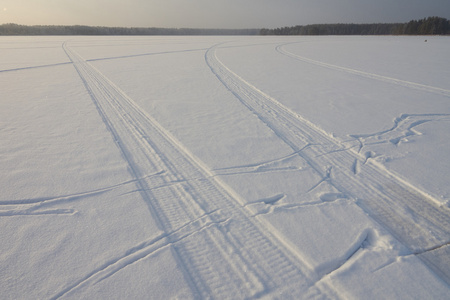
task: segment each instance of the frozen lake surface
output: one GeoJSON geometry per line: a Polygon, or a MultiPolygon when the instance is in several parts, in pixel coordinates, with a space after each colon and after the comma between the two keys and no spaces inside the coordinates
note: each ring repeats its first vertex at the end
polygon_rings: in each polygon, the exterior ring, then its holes
{"type": "Polygon", "coordinates": [[[449,296],[450,270],[450,37],[406,37],[390,36],[368,37],[197,37],[146,37],[0,37],[0,164],[2,169],[0,203],[1,240],[0,251],[0,291],[3,299],[133,299],[204,298],[223,299],[272,298],[317,299],[444,299],[449,296]]]}

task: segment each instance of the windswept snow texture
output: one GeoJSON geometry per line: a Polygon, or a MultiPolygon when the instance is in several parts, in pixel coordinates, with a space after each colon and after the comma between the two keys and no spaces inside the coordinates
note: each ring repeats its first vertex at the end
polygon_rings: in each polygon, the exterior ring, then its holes
{"type": "Polygon", "coordinates": [[[0,203],[0,292],[3,299],[169,299],[446,299],[450,293],[450,55],[449,37],[412,37],[2,37],[0,45],[0,164],[2,169],[0,203]]]}

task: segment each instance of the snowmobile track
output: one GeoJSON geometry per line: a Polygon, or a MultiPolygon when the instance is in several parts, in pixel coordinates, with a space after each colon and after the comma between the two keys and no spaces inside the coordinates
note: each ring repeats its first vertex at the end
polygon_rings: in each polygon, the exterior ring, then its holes
{"type": "Polygon", "coordinates": [[[236,193],[212,174],[206,166],[194,156],[169,133],[112,82],[64,43],[63,48],[73,64],[90,95],[98,111],[122,155],[127,162],[138,189],[163,234],[155,240],[130,249],[125,256],[120,256],[75,282],[64,287],[53,299],[71,295],[109,276],[130,264],[136,262],[163,247],[171,247],[175,259],[180,262],[185,270],[185,274],[194,294],[200,298],[256,298],[269,294],[287,292],[292,295],[302,296],[313,285],[317,278],[294,253],[271,233],[269,227],[252,217],[236,193]],[[149,178],[148,174],[159,174],[149,178]]]}
{"type": "MultiPolygon", "coordinates": [[[[356,203],[386,228],[415,254],[423,253],[450,242],[450,210],[428,194],[414,187],[403,179],[387,170],[381,165],[372,161],[367,161],[366,157],[352,149],[348,149],[345,145],[316,126],[246,81],[223,64],[215,54],[221,43],[210,48],[205,55],[205,59],[211,70],[229,91],[234,94],[239,101],[251,111],[282,140],[304,159],[322,178],[329,177],[329,182],[342,193],[356,200],[356,203]]],[[[449,262],[438,261],[438,256],[434,263],[430,263],[430,259],[424,259],[425,263],[439,274],[444,274],[443,278],[450,284],[450,269],[449,262]]],[[[412,87],[446,95],[448,91],[436,90],[431,87],[408,85],[412,87]]],[[[278,46],[276,50],[281,51],[282,46],[278,46]]]]}
{"type": "Polygon", "coordinates": [[[431,93],[442,95],[450,97],[450,90],[422,84],[403,80],[362,71],[344,67],[323,62],[307,58],[293,53],[286,50],[285,46],[298,43],[297,41],[293,43],[289,43],[277,46],[276,49],[279,53],[297,60],[323,67],[334,70],[340,71],[359,76],[392,84],[398,85],[417,90],[425,91],[431,93]]]}

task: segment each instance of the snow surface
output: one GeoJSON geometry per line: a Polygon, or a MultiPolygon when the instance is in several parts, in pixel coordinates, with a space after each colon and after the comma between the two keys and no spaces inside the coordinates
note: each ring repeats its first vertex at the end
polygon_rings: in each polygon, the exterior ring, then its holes
{"type": "Polygon", "coordinates": [[[0,37],[0,164],[2,168],[0,204],[1,240],[0,291],[3,299],[144,299],[193,298],[238,299],[246,298],[419,299],[448,299],[450,279],[450,67],[450,38],[444,37],[0,37]]]}

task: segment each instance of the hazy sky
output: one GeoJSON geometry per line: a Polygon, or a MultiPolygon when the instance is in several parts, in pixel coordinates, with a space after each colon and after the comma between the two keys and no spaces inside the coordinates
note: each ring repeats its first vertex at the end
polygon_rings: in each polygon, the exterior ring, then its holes
{"type": "Polygon", "coordinates": [[[419,19],[430,16],[438,16],[450,19],[450,0],[0,0],[0,24],[7,23],[14,23],[30,25],[72,25],[77,24],[103,26],[146,27],[165,27],[178,28],[182,27],[201,28],[266,28],[323,23],[359,23],[404,22],[414,19],[419,19]]]}

